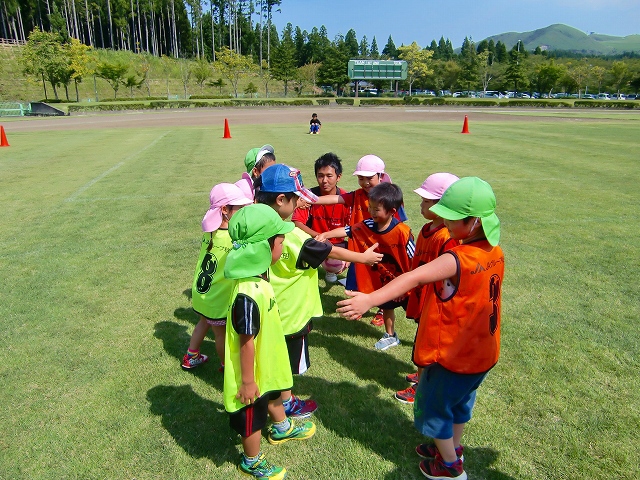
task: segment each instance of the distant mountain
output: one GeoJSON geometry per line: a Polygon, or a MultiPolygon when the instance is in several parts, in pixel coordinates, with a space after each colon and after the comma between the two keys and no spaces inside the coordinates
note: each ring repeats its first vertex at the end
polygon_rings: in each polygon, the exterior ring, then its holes
{"type": "Polygon", "coordinates": [[[487,40],[502,41],[509,51],[520,39],[529,51],[534,50],[539,46],[544,50],[559,50],[598,55],[613,55],[625,52],[640,52],[640,35],[631,35],[623,37],[619,37],[592,33],[588,35],[578,29],[562,24],[555,24],[547,27],[528,32],[510,32],[488,37],[487,40]]]}

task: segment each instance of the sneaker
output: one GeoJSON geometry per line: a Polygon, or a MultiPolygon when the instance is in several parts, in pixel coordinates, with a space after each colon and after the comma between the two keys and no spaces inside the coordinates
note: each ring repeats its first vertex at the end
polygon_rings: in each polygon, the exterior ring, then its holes
{"type": "Polygon", "coordinates": [[[184,355],[181,367],[186,370],[192,369],[208,361],[208,356],[199,353],[197,356],[193,356],[191,357],[187,354],[184,355]]]}
{"type": "Polygon", "coordinates": [[[291,419],[291,426],[287,432],[281,433],[277,431],[273,425],[269,428],[268,441],[272,444],[279,444],[291,440],[304,440],[312,437],[316,431],[316,427],[314,423],[310,421],[296,423],[291,419]]]}
{"type": "Polygon", "coordinates": [[[406,381],[412,384],[417,384],[419,381],[419,374],[416,372],[417,373],[409,374],[405,377],[406,381]]]}
{"type": "Polygon", "coordinates": [[[420,464],[420,470],[425,477],[436,480],[448,479],[467,480],[467,475],[463,468],[463,462],[459,457],[454,464],[449,467],[444,464],[442,457],[438,454],[433,460],[423,460],[420,464]]]}
{"type": "Polygon", "coordinates": [[[262,452],[256,463],[250,466],[245,463],[244,456],[238,466],[241,473],[248,476],[252,476],[257,478],[279,480],[286,478],[286,468],[275,466],[268,462],[263,453],[262,452]]]}
{"type": "Polygon", "coordinates": [[[384,321],[383,312],[382,310],[378,310],[374,317],[371,321],[371,324],[375,326],[380,326],[384,325],[384,321]]]}
{"type": "MultiPolygon", "coordinates": [[[[422,444],[418,445],[415,449],[416,453],[422,458],[429,460],[434,459],[439,452],[435,444],[433,442],[428,444],[422,444]]],[[[463,453],[464,447],[461,445],[455,449],[456,454],[464,463],[464,457],[463,453]]]]}
{"type": "Polygon", "coordinates": [[[327,272],[325,276],[325,282],[328,283],[334,283],[336,282],[338,278],[336,274],[335,273],[327,272]]]}
{"type": "Polygon", "coordinates": [[[399,401],[403,403],[410,404],[414,404],[415,395],[416,391],[415,390],[415,385],[412,385],[407,388],[403,390],[396,392],[394,396],[399,401]]]}
{"type": "Polygon", "coordinates": [[[307,418],[318,408],[316,401],[309,399],[305,401],[294,395],[291,396],[291,401],[288,408],[285,408],[285,413],[287,417],[300,418],[307,418]]]}
{"type": "Polygon", "coordinates": [[[397,332],[390,336],[386,331],[383,336],[379,341],[375,343],[374,347],[379,350],[383,351],[392,347],[400,345],[400,342],[397,336],[397,332]]]}

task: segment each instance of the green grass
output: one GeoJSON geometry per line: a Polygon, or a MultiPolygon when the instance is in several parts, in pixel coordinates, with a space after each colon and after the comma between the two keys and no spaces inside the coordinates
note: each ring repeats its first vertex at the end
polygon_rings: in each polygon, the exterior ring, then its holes
{"type": "MultiPolygon", "coordinates": [[[[560,121],[550,118],[527,123],[496,116],[496,122],[472,122],[470,135],[460,135],[460,122],[327,124],[319,136],[303,135],[299,125],[237,125],[230,141],[208,128],[154,128],[12,133],[9,148],[0,148],[0,199],[4,212],[0,220],[0,317],[3,321],[0,349],[0,479],[117,478],[239,478],[234,468],[241,443],[229,428],[222,404],[222,378],[217,370],[212,336],[204,342],[203,351],[213,356],[212,362],[191,374],[178,368],[196,320],[190,306],[189,291],[199,245],[201,220],[212,184],[239,178],[247,149],[267,142],[274,144],[279,160],[301,168],[307,184],[313,186],[312,161],[325,151],[335,151],[344,160],[343,188],[356,188],[351,173],[359,156],[373,152],[385,159],[391,177],[402,187],[412,229],[421,228],[418,197],[411,191],[436,170],[481,177],[491,183],[497,195],[507,264],[503,296],[502,358],[479,390],[474,416],[464,435],[466,467],[471,479],[579,479],[638,478],[636,448],[639,443],[640,403],[638,314],[640,273],[637,119],[560,121]]],[[[383,353],[371,348],[382,332],[366,322],[346,322],[334,314],[335,302],[343,296],[339,287],[326,288],[321,280],[325,317],[317,321],[310,337],[312,366],[308,374],[296,379],[295,392],[318,399],[318,434],[310,441],[276,447],[262,441],[269,458],[288,467],[292,478],[353,478],[422,479],[413,447],[423,439],[412,427],[412,409],[391,399],[394,391],[406,386],[402,377],[413,370],[409,357],[415,326],[400,316],[397,323],[402,346],[383,353]]]]}

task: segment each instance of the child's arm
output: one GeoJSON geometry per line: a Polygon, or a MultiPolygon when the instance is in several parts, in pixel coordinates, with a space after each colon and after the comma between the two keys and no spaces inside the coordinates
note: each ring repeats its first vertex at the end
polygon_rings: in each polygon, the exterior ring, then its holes
{"type": "Polygon", "coordinates": [[[338,227],[338,228],[325,232],[319,234],[314,238],[318,241],[323,242],[329,239],[334,238],[343,238],[347,236],[347,233],[345,227],[338,227]]]}
{"type": "Polygon", "coordinates": [[[364,252],[361,253],[352,251],[338,246],[333,246],[329,257],[348,262],[357,263],[361,263],[369,265],[373,265],[381,261],[384,255],[375,251],[378,246],[377,242],[364,252]]]}
{"type": "Polygon", "coordinates": [[[342,316],[350,320],[355,320],[359,318],[373,306],[381,305],[387,302],[400,297],[415,287],[454,277],[457,273],[457,261],[453,254],[443,254],[434,260],[413,270],[403,274],[377,290],[369,294],[350,291],[345,292],[353,298],[339,301],[337,311],[342,316]]]}
{"type": "Polygon", "coordinates": [[[341,195],[322,195],[324,196],[319,196],[317,201],[313,204],[316,205],[326,205],[345,204],[345,202],[341,195]]]}
{"type": "Polygon", "coordinates": [[[310,235],[310,236],[315,238],[319,233],[315,231],[306,225],[306,224],[299,221],[293,220],[294,225],[297,227],[301,230],[310,235]]]}
{"type": "Polygon", "coordinates": [[[240,355],[241,377],[242,383],[237,393],[236,397],[243,404],[247,405],[253,403],[254,400],[260,396],[259,389],[255,381],[254,370],[254,359],[255,355],[253,335],[246,335],[240,334],[240,355]]]}

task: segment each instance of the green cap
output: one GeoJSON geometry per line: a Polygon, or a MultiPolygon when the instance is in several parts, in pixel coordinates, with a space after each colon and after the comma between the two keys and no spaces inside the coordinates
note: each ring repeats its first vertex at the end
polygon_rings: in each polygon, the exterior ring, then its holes
{"type": "Polygon", "coordinates": [[[477,177],[464,177],[450,185],[437,203],[429,209],[439,217],[449,220],[459,220],[469,217],[481,218],[483,230],[487,239],[492,246],[498,245],[500,237],[500,221],[494,212],[496,205],[496,200],[493,190],[489,184],[477,177]]]}
{"type": "Polygon", "coordinates": [[[251,174],[252,171],[255,166],[262,158],[266,153],[274,153],[274,147],[268,144],[259,147],[253,148],[247,152],[244,162],[247,173],[251,174]]]}
{"type": "Polygon", "coordinates": [[[244,162],[247,173],[251,173],[252,169],[255,167],[256,161],[256,157],[261,148],[257,147],[253,148],[247,152],[244,162]]]}
{"type": "Polygon", "coordinates": [[[228,232],[233,242],[233,248],[227,256],[224,273],[226,278],[235,279],[245,278],[262,274],[271,266],[271,249],[268,239],[276,235],[288,233],[293,230],[294,226],[293,222],[285,222],[273,208],[264,204],[253,204],[245,207],[235,213],[229,222],[228,232]]]}

